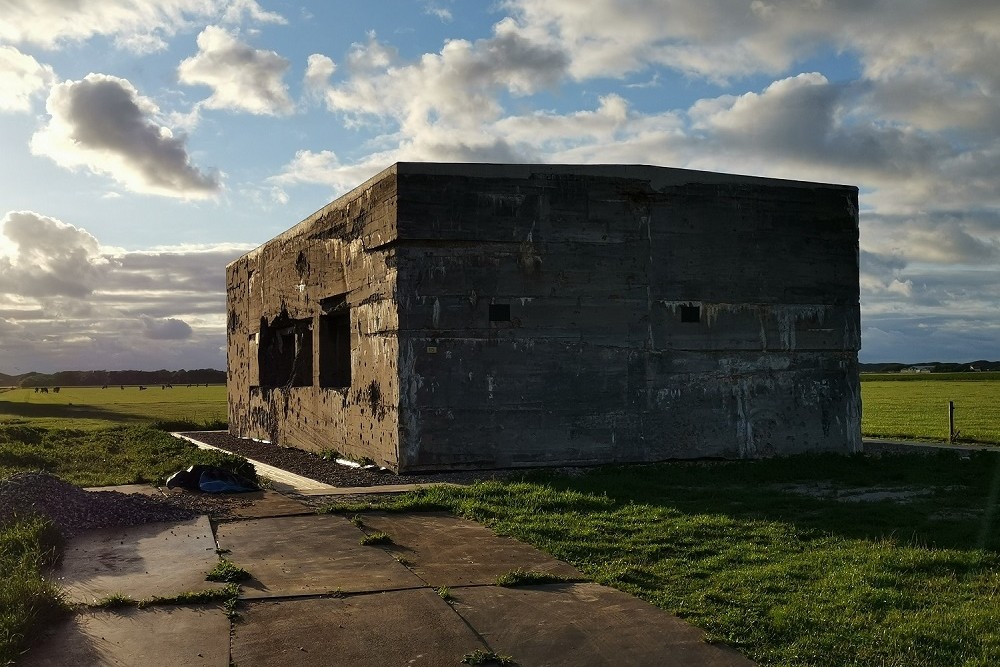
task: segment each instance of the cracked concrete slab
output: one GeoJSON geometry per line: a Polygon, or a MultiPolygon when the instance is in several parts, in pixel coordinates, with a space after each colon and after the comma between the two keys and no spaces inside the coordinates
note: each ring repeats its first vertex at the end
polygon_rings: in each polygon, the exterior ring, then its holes
{"type": "Polygon", "coordinates": [[[580,665],[655,665],[662,667],[752,667],[753,663],[730,648],[705,643],[703,632],[672,615],[626,593],[593,583],[577,583],[518,588],[472,587],[452,590],[454,608],[498,654],[508,655],[520,666],[536,665],[576,667],[580,665]]]}
{"type": "Polygon", "coordinates": [[[237,665],[294,665],[301,667],[341,665],[382,667],[386,665],[408,665],[433,667],[460,664],[464,654],[487,648],[446,602],[427,588],[336,598],[248,602],[241,607],[242,620],[233,627],[232,658],[237,665]]]}
{"type": "Polygon", "coordinates": [[[158,523],[94,530],[71,539],[67,544],[61,564],[55,574],[56,583],[63,589],[70,601],[88,603],[118,593],[137,599],[152,597],[170,597],[185,592],[219,588],[222,584],[206,581],[205,576],[218,562],[214,537],[208,517],[202,516],[183,522],[158,523]]]}
{"type": "Polygon", "coordinates": [[[229,665],[229,620],[219,606],[199,605],[184,607],[168,606],[114,611],[94,610],[80,612],[53,627],[39,639],[19,663],[25,667],[63,667],[67,665],[131,667],[138,665],[157,665],[168,664],[174,667],[225,667],[229,665]]]}
{"type": "Polygon", "coordinates": [[[365,592],[420,587],[425,583],[377,546],[363,546],[359,543],[364,534],[344,517],[329,515],[305,516],[259,519],[220,524],[216,529],[219,547],[230,550],[226,558],[248,571],[253,578],[242,583],[242,597],[247,598],[322,594],[336,592],[365,592]]]}
{"type": "Polygon", "coordinates": [[[363,514],[362,518],[366,530],[384,532],[392,538],[393,544],[387,548],[403,559],[410,569],[431,586],[457,586],[494,583],[498,576],[516,569],[542,572],[571,579],[586,579],[576,568],[515,539],[498,536],[485,526],[444,512],[427,512],[408,514],[363,514]]]}
{"type": "MultiPolygon", "coordinates": [[[[305,504],[271,489],[258,491],[235,494],[227,494],[227,497],[236,501],[228,510],[228,516],[225,520],[232,520],[312,514],[316,511],[305,504]]],[[[173,492],[186,493],[198,493],[174,489],[173,492]]]]}

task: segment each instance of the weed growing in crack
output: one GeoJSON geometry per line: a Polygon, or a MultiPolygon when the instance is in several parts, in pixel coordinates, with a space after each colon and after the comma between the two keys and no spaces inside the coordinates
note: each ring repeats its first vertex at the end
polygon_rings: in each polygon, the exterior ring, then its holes
{"type": "Polygon", "coordinates": [[[100,609],[115,609],[140,606],[141,601],[121,593],[115,593],[96,600],[88,606],[100,609]]]}
{"type": "Polygon", "coordinates": [[[560,575],[534,571],[528,571],[521,569],[516,569],[497,576],[495,584],[502,587],[512,587],[536,585],[555,583],[563,583],[573,580],[560,575]]]}
{"type": "Polygon", "coordinates": [[[375,545],[392,544],[393,542],[392,538],[381,530],[361,537],[360,544],[363,545],[375,545]]]}
{"type": "Polygon", "coordinates": [[[206,576],[206,580],[221,582],[234,582],[243,581],[250,578],[250,573],[225,558],[221,558],[214,568],[206,576]]]}
{"type": "Polygon", "coordinates": [[[464,664],[475,665],[498,665],[504,667],[516,667],[517,663],[509,656],[498,654],[492,651],[488,651],[481,649],[476,649],[475,651],[465,654],[461,662],[464,664]]]}

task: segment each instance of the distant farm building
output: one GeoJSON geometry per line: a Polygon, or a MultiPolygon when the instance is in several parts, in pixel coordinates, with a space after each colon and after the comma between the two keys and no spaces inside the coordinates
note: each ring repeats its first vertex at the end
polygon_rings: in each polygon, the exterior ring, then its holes
{"type": "Polygon", "coordinates": [[[857,188],[634,165],[511,165],[398,163],[227,267],[229,428],[232,435],[374,461],[399,472],[448,469],[638,462],[697,457],[760,457],[811,451],[855,452],[860,448],[858,226],[857,188]]]}

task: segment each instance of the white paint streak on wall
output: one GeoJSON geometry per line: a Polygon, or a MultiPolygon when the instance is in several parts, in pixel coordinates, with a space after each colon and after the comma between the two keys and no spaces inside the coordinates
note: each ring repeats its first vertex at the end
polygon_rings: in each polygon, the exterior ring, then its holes
{"type": "MultiPolygon", "coordinates": [[[[768,349],[768,329],[777,329],[779,350],[787,351],[796,350],[796,333],[800,321],[815,320],[822,324],[825,320],[830,307],[825,305],[803,304],[748,304],[710,303],[693,300],[679,301],[662,301],[658,302],[676,315],[679,308],[683,306],[698,306],[701,310],[701,321],[708,327],[715,326],[721,317],[748,314],[757,318],[762,351],[768,349]]],[[[849,317],[845,325],[844,349],[852,349],[850,345],[857,342],[857,334],[852,335],[852,324],[849,317]]]]}
{"type": "Polygon", "coordinates": [[[407,340],[400,354],[400,360],[399,377],[401,398],[405,398],[405,404],[400,406],[400,418],[404,425],[406,437],[400,444],[408,457],[416,457],[418,453],[421,421],[420,412],[416,407],[418,403],[418,392],[424,383],[424,379],[416,370],[416,363],[417,357],[412,340],[407,340]]]}
{"type": "Polygon", "coordinates": [[[736,402],[737,414],[736,424],[737,440],[740,456],[746,458],[756,457],[756,445],[754,441],[753,426],[750,416],[750,390],[747,383],[744,379],[736,383],[733,388],[733,394],[736,402]]]}

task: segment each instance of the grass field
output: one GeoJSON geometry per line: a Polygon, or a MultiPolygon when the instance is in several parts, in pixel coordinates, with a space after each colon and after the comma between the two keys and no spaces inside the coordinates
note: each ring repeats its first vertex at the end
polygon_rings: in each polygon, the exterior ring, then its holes
{"type": "Polygon", "coordinates": [[[78,429],[93,429],[121,423],[185,422],[192,426],[203,426],[207,428],[222,428],[227,420],[226,387],[221,385],[187,387],[182,385],[167,390],[156,385],[142,391],[134,386],[128,386],[123,390],[117,386],[104,389],[97,387],[64,387],[57,393],[37,393],[32,389],[10,389],[0,391],[0,425],[25,424],[47,428],[78,429]]]}
{"type": "MultiPolygon", "coordinates": [[[[867,437],[946,440],[948,435],[947,405],[949,400],[956,403],[956,427],[960,432],[960,439],[971,442],[1000,443],[1000,373],[963,373],[952,374],[864,374],[861,385],[863,405],[862,432],[867,437]]],[[[154,386],[142,392],[135,387],[101,389],[94,387],[66,387],[58,393],[41,394],[29,389],[0,390],[0,424],[28,424],[50,428],[94,429],[120,423],[185,422],[189,427],[223,428],[227,418],[225,385],[166,388],[154,386]]]]}
{"type": "MultiPolygon", "coordinates": [[[[447,509],[477,520],[571,562],[595,580],[631,592],[706,629],[711,637],[731,644],[764,665],[807,667],[869,666],[978,667],[1000,664],[1000,454],[975,454],[966,461],[948,452],[929,458],[910,456],[874,460],[861,457],[813,456],[764,461],[674,463],[651,466],[598,468],[576,477],[537,472],[520,481],[486,483],[463,489],[438,488],[387,502],[387,509],[447,509]],[[882,500],[854,501],[872,491],[886,495],[882,500]]],[[[159,389],[140,392],[136,389],[65,388],[55,395],[17,389],[0,394],[0,478],[18,470],[46,469],[82,486],[161,479],[165,473],[194,462],[192,449],[148,423],[217,420],[225,418],[224,387],[159,389]]],[[[0,528],[0,541],[23,541],[26,560],[0,594],[15,601],[0,618],[0,659],[60,607],[58,600],[39,578],[48,552],[43,525],[22,522],[0,528]]],[[[958,389],[949,380],[896,382],[876,380],[863,382],[866,421],[901,404],[899,422],[916,436],[931,425],[919,425],[921,391],[931,406],[958,389]]],[[[961,382],[971,394],[950,396],[960,407],[973,399],[988,407],[995,383],[961,382]]],[[[357,512],[366,508],[348,505],[338,511],[357,512]]]]}
{"type": "Polygon", "coordinates": [[[973,442],[1000,443],[1000,374],[986,373],[967,374],[941,374],[942,376],[963,375],[973,377],[998,375],[997,379],[952,379],[948,377],[916,378],[918,374],[899,374],[893,379],[865,376],[861,386],[863,408],[862,432],[865,437],[948,440],[948,401],[955,401],[955,423],[960,441],[973,442]]]}

